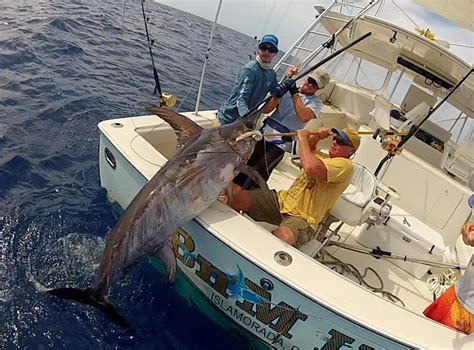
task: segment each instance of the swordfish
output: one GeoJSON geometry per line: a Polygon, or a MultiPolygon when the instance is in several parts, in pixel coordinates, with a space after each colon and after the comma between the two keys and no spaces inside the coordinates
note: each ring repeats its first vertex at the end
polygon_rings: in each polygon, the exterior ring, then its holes
{"type": "Polygon", "coordinates": [[[241,120],[228,125],[208,129],[204,129],[186,117],[168,109],[150,106],[147,110],[165,120],[175,131],[178,143],[177,152],[150,180],[140,191],[125,210],[108,237],[94,285],[86,289],[70,288],[50,289],[48,293],[57,297],[81,302],[98,308],[130,334],[134,332],[125,320],[115,309],[108,300],[106,295],[113,283],[119,279],[125,271],[146,256],[155,256],[165,265],[169,281],[173,281],[176,269],[176,259],[169,240],[179,227],[203,212],[216,201],[218,196],[232,180],[238,172],[246,173],[261,187],[268,190],[268,186],[256,171],[245,164],[253,151],[256,142],[254,138],[238,138],[245,133],[253,130],[259,113],[254,113],[241,120]]]}

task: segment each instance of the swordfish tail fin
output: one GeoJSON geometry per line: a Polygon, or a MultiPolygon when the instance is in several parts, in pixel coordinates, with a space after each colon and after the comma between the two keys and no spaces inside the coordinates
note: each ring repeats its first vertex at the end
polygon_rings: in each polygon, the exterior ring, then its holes
{"type": "Polygon", "coordinates": [[[104,295],[97,293],[95,289],[91,288],[82,289],[76,288],[57,288],[47,291],[48,294],[55,296],[61,299],[67,299],[80,302],[89,305],[93,306],[99,309],[103,312],[115,323],[125,330],[128,334],[133,335],[134,333],[133,329],[128,324],[125,320],[115,309],[112,304],[107,301],[104,295]]]}

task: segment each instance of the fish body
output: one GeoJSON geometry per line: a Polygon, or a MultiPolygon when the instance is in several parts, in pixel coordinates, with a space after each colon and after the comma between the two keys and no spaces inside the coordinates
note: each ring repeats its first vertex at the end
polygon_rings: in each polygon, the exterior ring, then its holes
{"type": "MultiPolygon", "coordinates": [[[[203,129],[186,117],[167,109],[153,107],[148,110],[168,122],[174,129],[178,137],[178,149],[176,155],[165,164],[139,192],[126,209],[108,236],[95,284],[87,289],[65,288],[52,289],[48,293],[57,297],[74,300],[98,307],[127,331],[132,331],[127,323],[107,300],[106,295],[111,286],[129,268],[146,256],[157,256],[164,264],[171,282],[174,278],[176,267],[176,260],[170,244],[170,239],[179,227],[200,214],[213,204],[219,195],[240,170],[254,177],[259,176],[245,165],[255,146],[255,141],[252,137],[236,141],[239,136],[249,130],[248,125],[253,125],[257,116],[250,116],[240,121],[225,126],[208,129],[203,129]]],[[[259,177],[259,183],[266,186],[264,180],[259,177]]]]}

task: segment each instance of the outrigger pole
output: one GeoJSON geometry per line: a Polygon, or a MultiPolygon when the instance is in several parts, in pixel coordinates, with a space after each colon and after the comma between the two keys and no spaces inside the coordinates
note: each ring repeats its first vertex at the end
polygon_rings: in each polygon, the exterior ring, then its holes
{"type": "Polygon", "coordinates": [[[395,156],[395,155],[408,140],[420,129],[422,124],[445,102],[474,71],[474,68],[470,68],[472,69],[460,80],[459,80],[457,84],[450,89],[448,93],[435,107],[430,110],[425,118],[415,127],[410,130],[407,135],[403,137],[399,144],[392,150],[389,151],[385,157],[381,160],[376,169],[374,173],[375,176],[379,176],[378,175],[386,161],[390,159],[395,156]]]}
{"type": "Polygon", "coordinates": [[[205,58],[201,75],[196,102],[194,115],[198,115],[200,101],[204,79],[204,77],[212,46],[212,41],[213,43],[215,29],[217,22],[222,2],[222,0],[220,0],[219,3],[215,18],[211,31],[209,39],[208,46],[206,51],[205,58]]]}
{"type": "MultiPolygon", "coordinates": [[[[369,32],[356,39],[347,45],[335,51],[331,54],[322,60],[302,72],[298,74],[293,78],[295,81],[308,74],[313,71],[340,54],[361,41],[372,35],[373,33],[369,32]]],[[[265,98],[254,107],[248,111],[246,115],[242,119],[246,118],[255,112],[260,110],[275,94],[273,93],[265,98]]]]}

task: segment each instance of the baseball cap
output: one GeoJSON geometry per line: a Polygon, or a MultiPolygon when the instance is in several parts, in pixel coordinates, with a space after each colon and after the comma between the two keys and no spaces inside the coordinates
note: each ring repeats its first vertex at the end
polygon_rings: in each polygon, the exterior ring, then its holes
{"type": "Polygon", "coordinates": [[[332,128],[331,131],[336,134],[340,136],[342,140],[344,140],[346,143],[351,144],[354,148],[356,151],[359,147],[360,143],[360,137],[357,131],[347,128],[342,129],[332,128]]]}
{"type": "Polygon", "coordinates": [[[317,84],[319,89],[323,89],[329,82],[330,81],[330,77],[328,73],[324,70],[320,69],[317,69],[308,74],[308,77],[310,77],[315,80],[317,84]]]}
{"type": "Polygon", "coordinates": [[[266,44],[264,43],[270,44],[277,48],[278,48],[278,39],[275,35],[271,34],[267,34],[261,37],[260,44],[266,44]]]}

